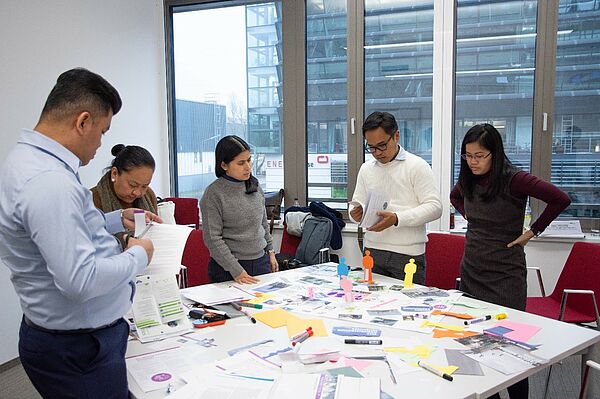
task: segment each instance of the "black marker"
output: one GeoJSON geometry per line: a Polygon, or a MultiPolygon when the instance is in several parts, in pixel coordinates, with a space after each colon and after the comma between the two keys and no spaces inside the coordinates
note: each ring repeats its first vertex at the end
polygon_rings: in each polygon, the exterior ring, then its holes
{"type": "Polygon", "coordinates": [[[439,376],[448,381],[453,381],[453,377],[450,375],[441,371],[436,369],[429,365],[420,361],[418,363],[417,361],[418,366],[434,374],[439,376]]]}
{"type": "Polygon", "coordinates": [[[382,340],[378,340],[360,339],[346,339],[343,341],[347,344],[353,344],[372,345],[382,345],[382,340]]]}

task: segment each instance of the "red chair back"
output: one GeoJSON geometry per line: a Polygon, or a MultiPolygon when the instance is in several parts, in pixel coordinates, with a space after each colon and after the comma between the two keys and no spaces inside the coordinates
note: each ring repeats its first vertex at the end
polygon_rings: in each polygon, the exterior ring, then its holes
{"type": "MultiPolygon", "coordinates": [[[[555,288],[550,296],[556,301],[560,302],[561,300],[563,289],[571,289],[590,290],[594,291],[597,301],[600,301],[600,245],[581,242],[576,242],[573,246],[563,268],[559,277],[555,288]]],[[[567,303],[568,308],[574,308],[579,312],[588,315],[595,315],[592,301],[590,300],[590,296],[582,295],[570,294],[567,303]]]]}
{"type": "Polygon", "coordinates": [[[196,229],[199,229],[199,215],[198,198],[189,198],[167,197],[164,201],[170,201],[174,202],[175,206],[174,217],[176,223],[183,225],[194,225],[196,229]]]}
{"type": "Polygon", "coordinates": [[[425,285],[444,289],[454,289],[456,286],[456,280],[460,275],[460,266],[464,251],[465,236],[461,235],[441,233],[429,233],[427,242],[425,255],[426,263],[426,270],[425,285]]]}
{"type": "Polygon", "coordinates": [[[280,250],[281,251],[278,252],[295,256],[297,248],[301,241],[301,237],[299,237],[292,235],[287,232],[287,228],[285,224],[284,225],[280,250]]]}
{"type": "Polygon", "coordinates": [[[194,229],[189,236],[185,246],[182,258],[182,265],[187,266],[187,273],[188,285],[189,287],[201,285],[209,283],[208,270],[208,264],[210,257],[210,253],[203,240],[203,234],[202,230],[194,229]]]}

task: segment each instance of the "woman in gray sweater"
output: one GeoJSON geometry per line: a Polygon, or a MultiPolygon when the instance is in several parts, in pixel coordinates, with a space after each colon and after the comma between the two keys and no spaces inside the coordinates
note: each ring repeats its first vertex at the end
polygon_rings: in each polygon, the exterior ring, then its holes
{"type": "Polygon", "coordinates": [[[209,279],[213,282],[221,282],[233,279],[238,283],[255,283],[260,281],[253,276],[279,271],[272,244],[272,238],[269,232],[265,208],[264,194],[259,186],[258,181],[252,174],[252,162],[249,145],[238,136],[230,135],[222,138],[218,143],[215,150],[215,172],[217,179],[206,188],[200,203],[202,218],[203,237],[211,256],[208,266],[209,279]]]}

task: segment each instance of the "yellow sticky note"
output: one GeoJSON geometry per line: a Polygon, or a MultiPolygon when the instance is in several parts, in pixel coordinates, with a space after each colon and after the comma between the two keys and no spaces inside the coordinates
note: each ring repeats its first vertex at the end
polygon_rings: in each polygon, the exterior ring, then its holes
{"type": "Polygon", "coordinates": [[[287,324],[288,336],[291,337],[305,330],[309,327],[312,327],[313,336],[318,337],[323,337],[328,336],[324,323],[322,319],[305,319],[297,317],[293,315],[287,319],[287,324]]]}
{"type": "Polygon", "coordinates": [[[395,352],[412,354],[424,359],[428,358],[431,354],[433,352],[433,348],[425,345],[419,345],[412,348],[400,347],[385,347],[384,350],[386,352],[395,352]]]}
{"type": "Polygon", "coordinates": [[[260,304],[271,298],[272,298],[276,295],[272,294],[262,294],[261,296],[257,297],[254,298],[246,302],[253,304],[260,304]]]}
{"type": "Polygon", "coordinates": [[[461,326],[452,325],[435,322],[429,321],[430,320],[425,320],[421,325],[421,327],[436,327],[446,329],[452,331],[464,331],[465,327],[461,326]]]}
{"type": "Polygon", "coordinates": [[[454,373],[460,367],[454,366],[439,366],[430,364],[430,366],[437,370],[447,374],[450,375],[454,373]]]}
{"type": "Polygon", "coordinates": [[[295,317],[290,313],[280,308],[258,312],[253,313],[253,317],[257,320],[273,328],[276,328],[284,326],[287,324],[288,318],[295,317]]]}

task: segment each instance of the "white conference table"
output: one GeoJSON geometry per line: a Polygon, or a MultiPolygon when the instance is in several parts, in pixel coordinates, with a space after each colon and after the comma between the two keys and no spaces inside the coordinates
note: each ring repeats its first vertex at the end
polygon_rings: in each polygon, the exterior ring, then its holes
{"type": "MultiPolygon", "coordinates": [[[[542,329],[529,341],[536,344],[542,344],[533,354],[548,360],[547,364],[528,369],[524,372],[507,375],[482,365],[484,376],[454,375],[454,381],[450,382],[424,370],[398,376],[397,385],[392,382],[386,365],[382,361],[372,362],[370,374],[381,375],[381,389],[393,397],[454,398],[485,398],[572,355],[584,353],[584,360],[590,359],[600,361],[600,332],[590,328],[586,328],[511,309],[508,310],[509,320],[538,326],[542,329]]],[[[245,317],[237,317],[227,321],[224,326],[213,327],[218,346],[207,349],[205,354],[198,360],[200,364],[226,358],[228,349],[238,348],[265,339],[273,339],[279,342],[289,342],[286,327],[274,329],[261,323],[253,324],[245,317]]],[[[433,364],[447,365],[444,349],[467,349],[449,337],[435,339],[430,335],[388,327],[337,319],[323,318],[329,334],[333,326],[347,325],[382,329],[382,337],[405,338],[416,337],[425,344],[438,347],[427,361],[433,364]]],[[[171,340],[160,343],[142,344],[136,340],[130,340],[126,357],[139,355],[157,350],[161,345],[172,346],[175,341],[171,340]]],[[[168,397],[164,389],[144,393],[128,373],[129,387],[132,397],[139,399],[151,399],[168,397]]],[[[297,269],[283,272],[260,276],[261,284],[292,273],[297,273],[297,269]]],[[[374,275],[376,283],[393,284],[399,281],[384,276],[374,275]]],[[[597,397],[600,388],[592,385],[588,390],[588,398],[597,397]]],[[[460,325],[463,321],[450,317],[444,317],[442,323],[460,325]]],[[[461,297],[460,301],[485,304],[470,298],[461,297]]],[[[455,307],[452,311],[463,312],[467,309],[455,307]]],[[[310,315],[299,314],[300,317],[310,318],[310,315]]],[[[558,373],[561,369],[556,369],[552,373],[558,373]]]]}

